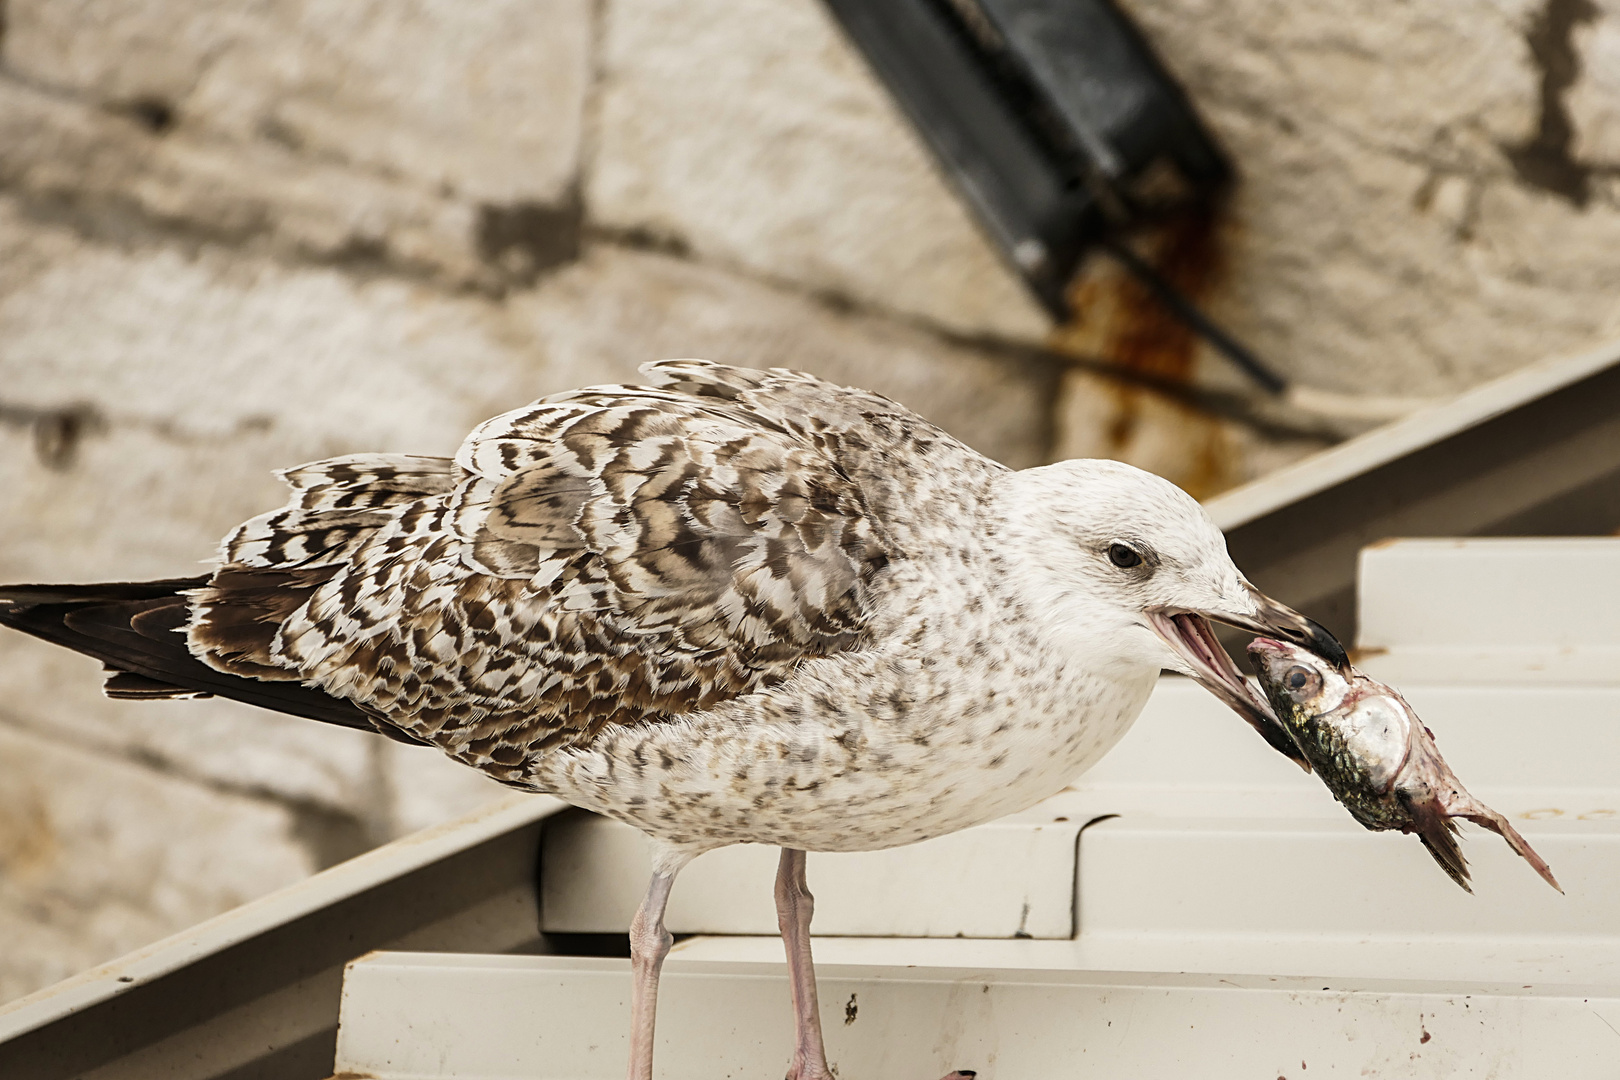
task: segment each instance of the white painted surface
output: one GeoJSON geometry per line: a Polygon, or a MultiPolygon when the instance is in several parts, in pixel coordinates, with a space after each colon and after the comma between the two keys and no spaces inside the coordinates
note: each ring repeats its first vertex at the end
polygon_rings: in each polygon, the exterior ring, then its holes
{"type": "Polygon", "coordinates": [[[1519,407],[1543,397],[1620,362],[1620,340],[1610,341],[1584,352],[1553,357],[1472,388],[1444,402],[1419,411],[1206,501],[1206,509],[1222,530],[1230,530],[1519,407]]]}
{"type": "MultiPolygon", "coordinates": [[[[1611,940],[1529,939],[1482,939],[1477,936],[1428,935],[1419,943],[1401,939],[1327,934],[1305,936],[1243,935],[1110,934],[1098,932],[1063,941],[1019,940],[816,937],[813,945],[818,967],[849,964],[900,967],[990,968],[1027,971],[1183,973],[1342,979],[1423,979],[1458,986],[1470,983],[1534,984],[1559,983],[1620,987],[1620,945],[1611,940]]],[[[779,936],[695,936],[677,943],[671,955],[695,961],[782,963],[783,949],[779,936]]]]}
{"type": "MultiPolygon", "coordinates": [[[[949,969],[917,970],[822,966],[820,987],[829,1058],[844,1080],[923,1080],[956,1068],[978,1069],[989,1080],[1045,1080],[1049,1078],[1195,1077],[1200,1080],[1338,1076],[1612,1079],[1620,1051],[1620,1000],[1612,994],[1571,986],[1461,986],[1416,982],[949,969]]],[[[354,962],[346,977],[336,1070],[386,1080],[588,1080],[621,1076],[626,1056],[629,978],[627,962],[599,959],[376,953],[354,962]]],[[[787,984],[779,965],[707,964],[673,958],[666,969],[659,1009],[658,1072],[665,1080],[778,1075],[792,1048],[787,984]]]]}
{"type": "Polygon", "coordinates": [[[1620,537],[1515,538],[1401,539],[1366,548],[1361,552],[1359,597],[1360,647],[1381,649],[1492,646],[1577,649],[1620,647],[1620,537]]]}
{"type": "MultiPolygon", "coordinates": [[[[817,899],[816,927],[822,933],[846,935],[1070,938],[1073,932],[1073,890],[1076,839],[1083,821],[1037,811],[893,851],[815,856],[812,887],[817,899]]],[[[624,932],[647,885],[648,857],[645,838],[633,828],[583,813],[558,822],[546,830],[542,855],[542,929],[548,932],[624,932]]],[[[778,849],[743,844],[706,854],[683,871],[672,894],[665,922],[673,933],[774,933],[777,926],[772,892],[778,849]]]]}
{"type": "Polygon", "coordinates": [[[1470,896],[1439,871],[1415,838],[1365,831],[1350,820],[1115,818],[1088,829],[1082,840],[1079,901],[1081,934],[1265,937],[1269,935],[1299,940],[1350,936],[1364,940],[1408,940],[1418,946],[1431,935],[1478,938],[1615,941],[1619,935],[1613,898],[1620,893],[1620,833],[1611,822],[1538,822],[1526,837],[1552,864],[1566,892],[1561,897],[1492,834],[1469,828],[1464,844],[1475,877],[1476,895],[1470,896]]]}
{"type": "Polygon", "coordinates": [[[1359,567],[1359,649],[1368,654],[1365,667],[1381,677],[1399,681],[1493,683],[1530,681],[1567,684],[1620,684],[1620,537],[1400,539],[1363,549],[1359,567]]]}

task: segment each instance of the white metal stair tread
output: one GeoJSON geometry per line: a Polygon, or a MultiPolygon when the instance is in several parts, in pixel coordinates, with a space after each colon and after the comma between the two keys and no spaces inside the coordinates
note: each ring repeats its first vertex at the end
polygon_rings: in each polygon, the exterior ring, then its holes
{"type": "Polygon", "coordinates": [[[1426,852],[1412,838],[1366,832],[1350,821],[1118,818],[1087,829],[1080,846],[1079,932],[1309,936],[1322,934],[1415,939],[1434,934],[1522,937],[1543,935],[1619,939],[1613,900],[1620,892],[1620,829],[1614,822],[1536,822],[1525,836],[1557,869],[1565,896],[1547,887],[1497,836],[1469,828],[1465,849],[1475,875],[1476,893],[1470,896],[1436,870],[1426,852]]]}
{"type": "Polygon", "coordinates": [[[1362,666],[1375,677],[1399,683],[1444,681],[1479,686],[1513,683],[1620,686],[1620,540],[1610,537],[1407,539],[1367,547],[1359,557],[1357,646],[1365,656],[1362,666]]]}
{"type": "MultiPolygon", "coordinates": [[[[1502,1080],[1610,1078],[1620,1043],[1620,997],[1581,986],[1467,985],[1414,981],[979,969],[920,969],[822,965],[820,984],[829,1055],[844,1080],[925,1080],[953,1068],[977,1068],[987,1080],[1028,1080],[1176,1076],[1221,1080],[1328,1075],[1490,1075],[1502,1080]]],[[[617,1080],[623,1069],[629,981],[627,962],[584,958],[375,953],[351,964],[345,982],[335,1072],[387,1080],[617,1080]]],[[[660,1076],[670,1080],[777,1075],[789,1057],[791,1033],[778,1020],[788,1005],[786,978],[779,964],[706,963],[670,958],[660,996],[660,1076]]]]}
{"type": "MultiPolygon", "coordinates": [[[[1043,813],[1024,815],[892,851],[817,856],[812,863],[818,930],[839,934],[870,935],[1068,938],[1072,935],[1076,837],[1084,821],[1043,813]]],[[[548,932],[623,932],[634,916],[644,885],[647,861],[645,837],[632,828],[592,815],[578,814],[560,820],[546,831],[542,851],[542,928],[548,932]]],[[[686,870],[671,897],[665,923],[673,933],[774,933],[777,927],[772,892],[777,850],[756,845],[738,845],[708,853],[686,870]]]]}
{"type": "MultiPolygon", "coordinates": [[[[1307,936],[1096,933],[1069,940],[1024,940],[816,937],[813,942],[818,964],[929,968],[991,968],[1007,970],[1116,971],[1265,975],[1339,979],[1423,979],[1455,985],[1496,982],[1513,985],[1559,983],[1620,987],[1620,942],[1609,939],[1543,937],[1518,939],[1433,935],[1420,940],[1325,934],[1307,936]]],[[[677,942],[670,956],[696,961],[782,963],[782,942],[776,936],[702,935],[677,942]]]]}

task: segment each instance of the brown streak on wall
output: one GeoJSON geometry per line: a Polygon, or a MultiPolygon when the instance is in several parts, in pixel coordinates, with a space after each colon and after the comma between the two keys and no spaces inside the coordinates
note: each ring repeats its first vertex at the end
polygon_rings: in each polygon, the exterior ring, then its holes
{"type": "MultiPolygon", "coordinates": [[[[1083,269],[1071,290],[1075,318],[1054,334],[1053,345],[1060,351],[1091,358],[1153,380],[1183,384],[1191,381],[1200,348],[1197,336],[1163,306],[1151,292],[1114,261],[1098,255],[1083,269]]],[[[1109,405],[1102,423],[1100,452],[1160,472],[1202,499],[1236,482],[1240,467],[1222,421],[1190,404],[1122,379],[1106,382],[1109,405]],[[1169,427],[1173,446],[1167,449],[1161,433],[1153,450],[1144,445],[1150,418],[1161,428],[1169,427]]],[[[1202,205],[1187,208],[1133,239],[1133,246],[1174,286],[1196,303],[1203,303],[1219,285],[1225,265],[1221,241],[1222,225],[1218,207],[1202,205]]]]}

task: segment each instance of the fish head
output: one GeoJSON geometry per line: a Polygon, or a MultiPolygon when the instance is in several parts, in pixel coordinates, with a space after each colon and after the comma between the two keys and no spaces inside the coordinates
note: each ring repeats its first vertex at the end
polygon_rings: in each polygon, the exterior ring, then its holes
{"type": "Polygon", "coordinates": [[[1336,665],[1327,662],[1299,646],[1267,637],[1258,637],[1251,642],[1248,651],[1257,671],[1259,685],[1281,721],[1297,729],[1308,718],[1324,714],[1339,708],[1352,693],[1351,678],[1336,665]]]}
{"type": "MultiPolygon", "coordinates": [[[[1258,684],[1280,721],[1340,801],[1350,798],[1358,804],[1387,797],[1411,754],[1414,731],[1422,727],[1405,702],[1392,689],[1347,666],[1342,668],[1299,646],[1262,636],[1251,642],[1248,651],[1256,666],[1258,684]]],[[[1345,803],[1355,812],[1372,808],[1345,803]]]]}
{"type": "Polygon", "coordinates": [[[1220,587],[1201,597],[1190,593],[1146,612],[1151,627],[1171,649],[1173,659],[1167,666],[1191,676],[1245,718],[1271,745],[1310,771],[1312,766],[1275,712],[1277,704],[1256,690],[1239,672],[1218,641],[1211,624],[1217,622],[1265,635],[1287,638],[1287,646],[1312,660],[1311,670],[1320,671],[1331,687],[1333,673],[1350,671],[1348,657],[1338,640],[1318,623],[1261,593],[1232,567],[1229,573],[1217,577],[1220,587]]]}

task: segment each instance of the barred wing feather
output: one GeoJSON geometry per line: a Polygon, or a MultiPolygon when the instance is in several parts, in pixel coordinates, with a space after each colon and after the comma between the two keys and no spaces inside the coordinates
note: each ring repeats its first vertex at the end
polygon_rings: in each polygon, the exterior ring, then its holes
{"type": "Polygon", "coordinates": [[[358,704],[381,725],[435,745],[507,782],[521,785],[538,754],[588,739],[606,725],[654,721],[702,708],[780,681],[802,660],[860,646],[873,600],[874,578],[897,552],[867,504],[867,494],[835,457],[831,427],[809,430],[799,401],[769,407],[775,387],[840,401],[851,393],[803,376],[680,362],[652,366],[668,387],[600,387],[556,395],[487,422],[471,433],[454,460],[369,454],[315,463],[282,474],[294,490],[287,507],[244,524],[225,541],[221,569],[194,595],[188,642],[194,654],[216,669],[259,679],[297,680],[358,704]]]}

